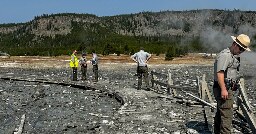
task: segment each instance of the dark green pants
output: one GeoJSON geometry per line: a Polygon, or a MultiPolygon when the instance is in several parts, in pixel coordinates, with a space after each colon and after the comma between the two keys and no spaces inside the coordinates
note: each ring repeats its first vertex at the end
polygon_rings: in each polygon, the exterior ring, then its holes
{"type": "Polygon", "coordinates": [[[72,79],[73,81],[77,81],[77,67],[72,67],[72,79]]]}
{"type": "Polygon", "coordinates": [[[94,81],[98,81],[98,65],[93,65],[93,69],[94,77],[94,81]]]}
{"type": "Polygon", "coordinates": [[[137,69],[138,81],[138,85],[137,89],[140,90],[142,85],[142,77],[144,77],[146,85],[147,90],[149,87],[148,71],[148,67],[146,66],[138,66],[137,69]]]}
{"type": "Polygon", "coordinates": [[[217,111],[215,115],[214,122],[214,133],[217,134],[231,134],[232,125],[233,113],[233,105],[234,101],[233,92],[232,90],[228,90],[228,98],[227,100],[223,100],[221,97],[221,90],[218,86],[214,86],[213,91],[214,91],[214,95],[217,102],[217,111]]]}
{"type": "Polygon", "coordinates": [[[82,80],[86,80],[87,79],[86,74],[87,76],[87,67],[81,66],[82,78],[82,80]]]}

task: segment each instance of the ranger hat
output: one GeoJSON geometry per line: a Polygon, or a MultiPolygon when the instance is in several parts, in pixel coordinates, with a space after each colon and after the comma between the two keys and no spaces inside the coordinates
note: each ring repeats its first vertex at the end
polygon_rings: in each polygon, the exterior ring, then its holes
{"type": "Polygon", "coordinates": [[[244,34],[241,34],[236,37],[232,36],[230,37],[241,47],[248,51],[251,51],[249,47],[250,43],[250,38],[248,36],[244,34]]]}

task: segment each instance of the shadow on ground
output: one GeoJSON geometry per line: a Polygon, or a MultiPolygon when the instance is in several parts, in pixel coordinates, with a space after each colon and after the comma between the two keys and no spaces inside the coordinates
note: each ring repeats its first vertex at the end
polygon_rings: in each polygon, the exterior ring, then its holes
{"type": "Polygon", "coordinates": [[[205,122],[194,121],[190,121],[186,123],[186,127],[188,128],[188,132],[186,133],[191,134],[197,134],[195,133],[204,134],[211,134],[211,131],[208,126],[210,124],[205,124],[205,122]]]}

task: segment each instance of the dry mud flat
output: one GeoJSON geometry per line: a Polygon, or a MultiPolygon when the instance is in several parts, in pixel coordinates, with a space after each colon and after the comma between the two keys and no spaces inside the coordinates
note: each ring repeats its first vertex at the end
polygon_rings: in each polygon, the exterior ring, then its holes
{"type": "MultiPolygon", "coordinates": [[[[204,120],[201,107],[192,107],[176,103],[171,99],[165,98],[166,94],[159,94],[152,91],[136,90],[137,78],[135,75],[136,65],[132,64],[108,64],[106,63],[99,66],[99,71],[100,79],[98,83],[91,83],[91,67],[88,68],[89,81],[76,81],[77,84],[93,88],[87,89],[82,89],[59,85],[34,82],[4,80],[0,80],[0,94],[1,98],[0,103],[0,133],[12,133],[17,128],[20,123],[21,117],[24,113],[26,115],[23,132],[24,133],[117,133],[211,133],[211,130],[207,130],[204,125],[204,120]],[[108,94],[115,94],[122,97],[122,103],[108,94]]],[[[206,79],[209,85],[209,89],[211,89],[213,77],[213,66],[183,65],[150,65],[149,68],[165,74],[169,68],[172,72],[174,84],[181,86],[189,86],[193,87],[185,90],[196,95],[198,89],[195,82],[197,76],[201,76],[206,73],[206,79]]],[[[1,67],[1,77],[29,79],[36,80],[43,80],[64,82],[69,83],[70,71],[68,68],[59,69],[53,68],[41,68],[34,69],[30,68],[11,68],[1,67]]],[[[255,108],[255,68],[254,66],[244,65],[245,69],[241,71],[245,78],[247,92],[252,106],[255,108]]],[[[242,133],[241,130],[234,129],[234,133],[242,133]]]]}

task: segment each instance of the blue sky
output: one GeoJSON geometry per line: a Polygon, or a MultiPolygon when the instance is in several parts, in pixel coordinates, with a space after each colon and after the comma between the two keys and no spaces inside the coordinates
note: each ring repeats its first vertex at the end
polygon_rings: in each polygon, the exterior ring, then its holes
{"type": "Polygon", "coordinates": [[[36,16],[39,16],[43,14],[68,13],[85,13],[94,14],[98,16],[110,16],[114,15],[125,14],[136,13],[144,11],[152,11],[156,12],[160,11],[171,10],[179,11],[197,9],[228,9],[232,10],[235,9],[256,11],[256,0],[1,0],[0,11],[0,24],[7,23],[14,23],[27,22],[31,20],[36,16]]]}

